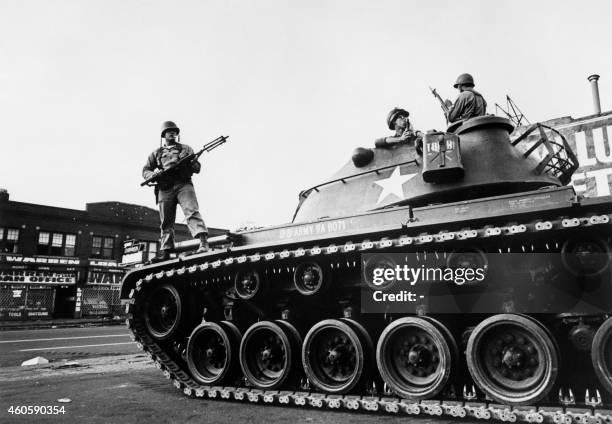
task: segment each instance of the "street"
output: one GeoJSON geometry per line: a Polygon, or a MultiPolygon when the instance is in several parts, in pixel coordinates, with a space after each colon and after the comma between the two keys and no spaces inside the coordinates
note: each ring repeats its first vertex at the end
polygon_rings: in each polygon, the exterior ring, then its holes
{"type": "MultiPolygon", "coordinates": [[[[274,406],[226,401],[216,401],[186,397],[171,385],[143,354],[83,359],[80,367],[47,366],[43,367],[8,367],[0,369],[0,422],[23,423],[41,422],[50,423],[78,422],[87,423],[245,423],[369,423],[373,422],[396,423],[417,422],[421,424],[443,424],[454,422],[448,418],[434,419],[426,416],[417,418],[404,415],[371,414],[274,406]],[[52,415],[13,415],[8,412],[10,406],[28,406],[64,406],[64,414],[52,415]],[[70,399],[68,403],[60,403],[57,399],[70,399]]],[[[462,423],[471,424],[471,420],[463,420],[462,423]]]]}
{"type": "Polygon", "coordinates": [[[52,362],[59,361],[63,359],[72,360],[91,357],[121,355],[139,352],[129,336],[130,332],[125,326],[119,325],[114,326],[74,328],[40,329],[0,331],[0,367],[17,366],[24,361],[38,356],[42,356],[52,362]]]}

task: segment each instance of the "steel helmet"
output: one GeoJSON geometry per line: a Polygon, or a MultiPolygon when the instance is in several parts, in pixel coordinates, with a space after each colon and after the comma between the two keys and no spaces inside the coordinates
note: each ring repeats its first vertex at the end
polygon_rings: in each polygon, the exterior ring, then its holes
{"type": "Polygon", "coordinates": [[[399,116],[403,116],[407,118],[409,117],[409,112],[403,109],[399,108],[393,108],[389,113],[387,119],[387,124],[390,130],[395,130],[394,125],[395,121],[399,116]]]}
{"type": "Polygon", "coordinates": [[[177,131],[177,133],[180,133],[180,129],[177,126],[173,121],[166,121],[162,124],[161,129],[161,137],[164,137],[165,132],[168,130],[173,129],[177,131]]]}
{"type": "Polygon", "coordinates": [[[473,87],[475,85],[473,77],[469,74],[465,73],[458,76],[456,81],[454,85],[452,86],[457,89],[459,85],[468,85],[473,87]]]}

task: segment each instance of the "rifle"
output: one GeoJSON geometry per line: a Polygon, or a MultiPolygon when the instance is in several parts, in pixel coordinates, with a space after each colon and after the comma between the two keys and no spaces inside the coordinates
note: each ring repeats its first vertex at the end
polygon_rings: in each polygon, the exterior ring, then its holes
{"type": "MultiPolygon", "coordinates": [[[[445,116],[448,116],[448,113],[450,109],[448,105],[441,97],[437,92],[435,88],[433,88],[429,87],[430,91],[431,91],[435,98],[437,98],[441,105],[442,110],[445,112],[445,116]]],[[[447,121],[448,123],[448,118],[447,121]]]]}
{"type": "Polygon", "coordinates": [[[139,185],[143,186],[147,185],[151,186],[155,186],[160,180],[179,169],[183,166],[195,162],[201,156],[204,151],[209,152],[224,143],[225,143],[229,136],[220,136],[212,141],[204,145],[202,149],[196,152],[184,157],[168,168],[151,176],[139,185]]]}

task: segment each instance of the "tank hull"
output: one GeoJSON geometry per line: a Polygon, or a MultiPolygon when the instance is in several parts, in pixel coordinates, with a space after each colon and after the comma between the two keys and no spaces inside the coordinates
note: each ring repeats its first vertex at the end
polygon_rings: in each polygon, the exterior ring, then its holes
{"type": "Polygon", "coordinates": [[[574,238],[598,239],[605,258],[610,258],[612,197],[578,200],[572,189],[563,187],[418,208],[398,207],[354,215],[286,225],[242,233],[238,244],[226,250],[188,256],[131,271],[124,279],[121,296],[127,300],[128,324],[139,346],[152,358],[158,368],[187,396],[391,413],[441,415],[532,422],[582,422],[611,419],[607,359],[600,358],[611,354],[608,317],[612,311],[609,300],[581,302],[596,280],[605,294],[612,281],[610,264],[589,263],[568,280],[577,267],[563,260],[552,265],[540,260],[506,274],[489,273],[490,286],[450,285],[453,298],[466,297],[470,301],[497,290],[485,310],[461,305],[452,310],[432,302],[417,302],[404,310],[371,311],[360,300],[369,294],[366,274],[368,255],[381,255],[391,261],[395,255],[448,259],[454,252],[515,253],[536,253],[562,257],[574,238]],[[545,305],[551,289],[570,281],[580,283],[569,292],[578,300],[563,310],[547,310],[545,305]],[[496,357],[487,357],[492,342],[503,345],[496,357]],[[198,350],[188,345],[191,341],[210,333],[198,350]],[[529,282],[525,296],[517,296],[516,286],[529,282]],[[510,374],[496,375],[499,360],[510,374]],[[408,345],[400,353],[394,347],[399,340],[408,345]]]}

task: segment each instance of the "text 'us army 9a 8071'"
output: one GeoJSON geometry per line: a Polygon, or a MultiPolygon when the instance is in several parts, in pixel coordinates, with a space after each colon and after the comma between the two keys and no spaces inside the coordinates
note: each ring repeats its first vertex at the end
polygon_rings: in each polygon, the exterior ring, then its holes
{"type": "Polygon", "coordinates": [[[383,413],[443,415],[530,422],[612,422],[612,312],[612,272],[610,262],[612,198],[582,199],[567,185],[578,164],[562,135],[537,123],[520,137],[511,141],[512,123],[505,118],[487,115],[458,121],[445,132],[429,132],[384,146],[356,149],[351,160],[329,180],[301,192],[292,223],[229,234],[221,240],[209,239],[212,251],[185,255],[131,271],[123,280],[122,297],[128,301],[128,325],[138,342],[175,386],[189,396],[312,407],[375,411],[383,413]],[[226,248],[213,249],[221,241],[226,248]]]}

